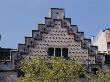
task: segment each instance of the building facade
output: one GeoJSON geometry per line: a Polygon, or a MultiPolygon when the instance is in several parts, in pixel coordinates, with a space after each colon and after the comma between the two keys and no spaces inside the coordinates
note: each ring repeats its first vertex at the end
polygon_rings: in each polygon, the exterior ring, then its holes
{"type": "Polygon", "coordinates": [[[17,78],[17,73],[15,69],[15,65],[14,67],[15,63],[14,65],[14,58],[17,56],[12,56],[12,53],[10,52],[14,51],[16,51],[10,48],[1,48],[0,46],[0,82],[15,82],[17,78]]]}
{"type": "Polygon", "coordinates": [[[93,39],[92,45],[98,46],[98,53],[100,53],[96,56],[96,60],[98,59],[98,56],[100,61],[100,58],[103,58],[101,60],[104,63],[102,64],[102,68],[103,70],[108,71],[110,69],[110,28],[108,28],[100,31],[99,33],[97,34],[97,36],[93,39]],[[103,54],[103,55],[102,55],[103,54]],[[101,57],[102,56],[102,57],[101,57]]]}
{"type": "MultiPolygon", "coordinates": [[[[9,60],[12,62],[8,62],[9,64],[7,65],[10,65],[7,70],[11,72],[12,72],[12,76],[16,79],[17,75],[18,72],[14,72],[19,65],[18,61],[20,61],[24,59],[30,59],[34,58],[37,54],[44,56],[44,57],[55,56],[59,57],[62,56],[65,58],[68,58],[73,59],[78,61],[82,61],[84,64],[88,66],[96,64],[96,56],[98,52],[98,47],[96,46],[91,45],[91,39],[85,38],[84,34],[85,33],[78,30],[78,26],[73,24],[71,24],[71,18],[67,18],[65,17],[65,13],[63,8],[51,8],[49,11],[49,16],[44,18],[45,20],[43,24],[38,24],[38,29],[32,30],[32,34],[31,38],[30,36],[25,37],[25,43],[23,44],[18,44],[18,49],[16,50],[11,50],[11,55],[9,60]],[[14,75],[16,76],[13,76],[14,75]]],[[[4,62],[9,59],[7,59],[6,59],[2,61],[4,61],[4,62]]],[[[0,65],[2,68],[2,65],[1,63],[0,65]]],[[[4,70],[5,72],[7,71],[5,70],[4,70]]],[[[3,76],[4,75],[0,75],[1,76],[3,76]]],[[[6,81],[5,81],[3,82],[8,82],[6,81]]],[[[3,64],[4,65],[5,65],[4,63],[3,64]]],[[[3,74],[5,74],[4,72],[3,74]]],[[[8,73],[7,75],[9,75],[8,73]]],[[[12,77],[11,79],[13,79],[12,77]]],[[[10,82],[12,82],[11,80],[10,82]]],[[[3,66],[4,67],[6,66],[3,66]]]]}
{"type": "Polygon", "coordinates": [[[91,63],[95,63],[95,54],[97,54],[97,51],[98,47],[96,46],[91,46],[91,39],[89,39],[85,38],[84,33],[85,32],[80,32],[77,25],[72,25],[71,22],[71,18],[66,18],[65,15],[64,9],[60,8],[51,8],[49,11],[49,17],[45,17],[45,23],[43,24],[38,24],[38,30],[32,30],[32,37],[25,37],[25,44],[18,44],[18,54],[20,57],[22,53],[22,57],[20,58],[25,59],[33,58],[38,54],[45,56],[43,57],[52,56],[63,56],[65,58],[72,58],[76,60],[82,60],[86,65],[89,59],[91,63]]]}
{"type": "Polygon", "coordinates": [[[102,30],[101,30],[94,39],[92,44],[96,46],[98,46],[98,51],[101,53],[105,53],[109,54],[110,52],[110,28],[102,30]]]}

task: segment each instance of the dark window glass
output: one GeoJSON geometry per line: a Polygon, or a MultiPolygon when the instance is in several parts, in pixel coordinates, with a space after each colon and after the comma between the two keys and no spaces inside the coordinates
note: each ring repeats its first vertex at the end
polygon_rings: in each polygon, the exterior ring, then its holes
{"type": "Polygon", "coordinates": [[[68,58],[68,49],[67,48],[63,48],[62,50],[62,54],[64,58],[68,58]]]}
{"type": "Polygon", "coordinates": [[[10,60],[10,52],[1,51],[0,54],[0,60],[10,60]]]}
{"type": "Polygon", "coordinates": [[[56,48],[55,51],[55,56],[60,57],[61,55],[61,48],[56,48]]]}
{"type": "Polygon", "coordinates": [[[110,55],[105,55],[105,62],[106,64],[110,64],[110,55]]]}
{"type": "Polygon", "coordinates": [[[107,43],[107,48],[110,49],[110,42],[107,43]]]}
{"type": "Polygon", "coordinates": [[[48,54],[49,56],[53,56],[54,54],[54,48],[49,48],[48,50],[48,54]]]}

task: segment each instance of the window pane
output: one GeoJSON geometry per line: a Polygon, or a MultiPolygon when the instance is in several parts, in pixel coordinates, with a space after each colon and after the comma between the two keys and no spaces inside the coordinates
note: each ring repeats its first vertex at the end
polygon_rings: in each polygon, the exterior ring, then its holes
{"type": "Polygon", "coordinates": [[[64,58],[68,58],[68,49],[67,48],[63,48],[62,50],[62,54],[64,58]]]}
{"type": "Polygon", "coordinates": [[[10,60],[10,52],[5,52],[1,51],[0,54],[0,60],[10,60]]]}
{"type": "Polygon", "coordinates": [[[110,49],[110,42],[107,43],[107,48],[110,49]]]}
{"type": "Polygon", "coordinates": [[[106,64],[110,64],[110,55],[105,55],[105,62],[106,64]]]}
{"type": "Polygon", "coordinates": [[[56,48],[55,51],[55,56],[60,57],[61,55],[61,48],[56,48]]]}
{"type": "Polygon", "coordinates": [[[48,50],[48,54],[49,56],[53,56],[54,54],[54,48],[49,48],[48,50]]]}

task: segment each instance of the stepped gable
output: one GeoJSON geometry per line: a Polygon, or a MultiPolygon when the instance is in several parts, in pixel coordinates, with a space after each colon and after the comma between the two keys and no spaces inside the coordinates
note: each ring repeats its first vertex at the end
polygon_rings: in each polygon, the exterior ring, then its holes
{"type": "Polygon", "coordinates": [[[63,8],[51,8],[49,11],[49,17],[45,17],[45,23],[43,24],[38,24],[38,30],[32,30],[32,37],[25,37],[25,44],[18,44],[18,54],[16,54],[22,58],[19,59],[28,59],[33,58],[38,54],[45,56],[43,57],[54,56],[52,55],[59,56],[64,56],[66,58],[74,58],[76,60],[83,60],[83,62],[87,64],[88,60],[88,59],[92,62],[90,63],[95,63],[95,56],[97,53],[97,49],[99,49],[95,46],[91,46],[91,39],[89,39],[85,38],[84,33],[85,32],[80,32],[77,25],[72,25],[71,22],[71,18],[67,18],[65,17],[65,13],[63,8]]]}

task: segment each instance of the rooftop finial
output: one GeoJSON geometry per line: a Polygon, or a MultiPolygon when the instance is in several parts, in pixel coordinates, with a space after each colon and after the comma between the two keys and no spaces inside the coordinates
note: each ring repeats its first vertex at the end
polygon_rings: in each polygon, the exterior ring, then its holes
{"type": "Polygon", "coordinates": [[[49,13],[49,17],[51,17],[53,19],[63,19],[65,17],[64,10],[63,8],[50,8],[49,13]]]}

